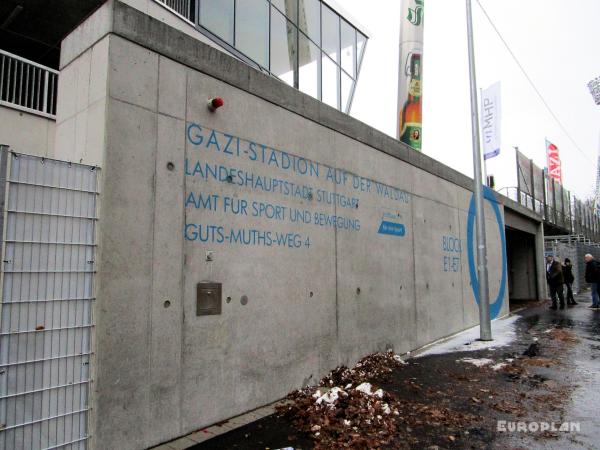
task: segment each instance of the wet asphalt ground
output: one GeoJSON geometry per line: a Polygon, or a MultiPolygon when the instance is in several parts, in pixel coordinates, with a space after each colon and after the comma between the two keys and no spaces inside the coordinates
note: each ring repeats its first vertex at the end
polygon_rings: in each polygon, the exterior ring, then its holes
{"type": "Polygon", "coordinates": [[[575,297],[579,305],[564,310],[550,311],[547,306],[521,311],[522,318],[518,324],[521,334],[527,329],[540,329],[552,327],[560,327],[570,331],[580,340],[565,352],[564,366],[549,370],[549,376],[562,380],[568,385],[572,386],[573,390],[565,401],[564,420],[581,425],[579,432],[559,433],[560,439],[539,441],[523,438],[522,441],[529,441],[533,444],[522,448],[551,449],[600,449],[600,310],[590,310],[591,301],[589,293],[575,297]]]}
{"type": "MultiPolygon", "coordinates": [[[[414,411],[427,410],[421,418],[418,413],[402,414],[398,436],[387,448],[394,449],[412,448],[437,450],[446,448],[517,449],[600,449],[600,311],[589,310],[589,294],[576,297],[580,305],[557,311],[550,310],[547,303],[527,308],[516,313],[520,318],[516,323],[517,339],[507,347],[427,356],[409,360],[410,364],[396,371],[386,380],[368,380],[396,396],[400,402],[408,402],[414,411]],[[548,431],[498,431],[498,419],[516,423],[554,423],[557,427],[567,422],[573,430],[568,432],[548,431]],[[478,367],[459,360],[466,358],[490,358],[494,363],[512,361],[505,370],[492,370],[490,366],[478,367]],[[457,419],[431,423],[429,412],[436,408],[472,419],[461,422],[457,419]],[[522,354],[533,343],[537,343],[538,354],[531,358],[522,354]],[[554,332],[566,339],[552,338],[554,332]]],[[[288,419],[273,415],[194,446],[195,450],[220,449],[303,449],[320,448],[310,433],[288,419]]]]}

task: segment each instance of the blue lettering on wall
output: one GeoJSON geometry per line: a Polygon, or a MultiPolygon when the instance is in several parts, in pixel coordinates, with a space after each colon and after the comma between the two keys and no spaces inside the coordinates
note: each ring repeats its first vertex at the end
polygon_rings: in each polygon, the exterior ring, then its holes
{"type": "MultiPolygon", "coordinates": [[[[342,185],[360,192],[370,193],[403,204],[408,204],[410,200],[410,193],[351,173],[344,170],[325,166],[327,170],[323,170],[320,163],[275,148],[202,126],[196,123],[188,123],[186,133],[188,142],[194,147],[201,150],[244,159],[286,172],[318,179],[323,175],[324,180],[334,185],[342,185]]],[[[231,182],[237,177],[242,178],[251,174],[246,171],[229,168],[223,165],[202,163],[198,161],[191,162],[186,159],[186,176],[200,176],[206,180],[213,178],[223,181],[223,177],[231,182]]],[[[358,200],[353,199],[349,202],[345,202],[348,206],[343,205],[331,196],[341,195],[334,192],[325,194],[320,201],[339,206],[353,208],[357,207],[358,200]]],[[[233,181],[237,186],[243,183],[233,181]]],[[[263,181],[259,179],[257,183],[263,181]]]]}
{"type": "Polygon", "coordinates": [[[189,142],[193,144],[194,145],[202,145],[203,139],[202,128],[197,124],[192,123],[188,126],[187,131],[187,135],[189,142]]]}
{"type": "MultiPolygon", "coordinates": [[[[185,208],[191,210],[202,210],[273,221],[322,227],[358,232],[361,228],[360,220],[352,217],[352,212],[344,213],[341,209],[354,210],[359,209],[359,197],[343,191],[338,193],[337,185],[358,193],[367,193],[403,204],[409,203],[410,194],[397,188],[391,187],[343,170],[321,165],[317,162],[255,142],[193,123],[188,123],[186,129],[189,156],[184,159],[184,173],[186,177],[225,184],[223,192],[230,192],[228,186],[283,196],[299,201],[302,209],[255,200],[238,198],[237,193],[231,196],[207,193],[196,190],[186,191],[185,208]],[[239,169],[229,158],[239,158],[239,164],[247,168],[249,162],[260,164],[268,169],[275,169],[279,176],[269,176],[256,173],[261,168],[239,169]],[[293,182],[286,179],[290,174],[322,180],[321,186],[312,186],[310,181],[303,183],[293,182]],[[320,204],[328,207],[335,207],[334,211],[342,211],[342,215],[310,210],[320,204]],[[216,163],[210,155],[219,155],[216,163]],[[331,187],[323,188],[324,181],[331,187]]],[[[310,246],[310,239],[297,233],[279,233],[251,228],[230,229],[214,224],[190,224],[185,226],[185,240],[190,241],[216,243],[230,245],[254,245],[296,248],[310,246]]],[[[390,218],[383,217],[379,230],[380,235],[405,236],[406,230],[399,212],[396,217],[390,218]]]]}
{"type": "Polygon", "coordinates": [[[289,197],[304,199],[310,199],[313,195],[313,188],[309,186],[266,176],[256,175],[247,171],[216,164],[202,163],[199,161],[191,161],[186,158],[184,162],[184,172],[186,176],[197,177],[201,178],[207,181],[212,180],[237,186],[244,187],[248,187],[255,190],[273,193],[289,197]]]}
{"type": "Polygon", "coordinates": [[[187,197],[185,203],[185,208],[191,206],[197,209],[203,209],[217,211],[219,196],[215,194],[209,195],[204,194],[200,193],[196,194],[192,192],[190,192],[187,197]]]}
{"type": "Polygon", "coordinates": [[[338,206],[344,208],[354,209],[358,208],[359,202],[357,198],[351,197],[353,198],[335,192],[331,192],[321,189],[317,189],[316,194],[317,194],[316,198],[319,203],[338,206]]]}
{"type": "Polygon", "coordinates": [[[351,219],[335,215],[331,215],[322,213],[314,213],[314,224],[324,227],[329,227],[343,230],[360,231],[360,220],[356,219],[351,219]]]}
{"type": "Polygon", "coordinates": [[[293,155],[286,152],[269,147],[265,145],[241,139],[235,136],[210,129],[205,129],[198,124],[194,123],[189,123],[187,129],[187,136],[188,140],[192,145],[216,152],[238,157],[244,157],[251,161],[255,161],[265,165],[305,176],[316,178],[320,178],[320,163],[301,157],[293,155]]]}
{"type": "Polygon", "coordinates": [[[444,252],[449,254],[442,256],[442,263],[443,271],[457,273],[461,271],[461,259],[460,255],[462,251],[462,247],[460,239],[450,235],[442,236],[441,249],[444,252]],[[460,256],[456,256],[457,253],[460,256]]]}
{"type": "Polygon", "coordinates": [[[238,228],[224,229],[226,227],[209,224],[186,223],[184,230],[185,240],[194,242],[216,244],[225,244],[247,246],[281,247],[282,248],[293,249],[310,248],[310,237],[294,232],[283,232],[267,230],[262,230],[254,228],[238,228]]]}
{"type": "Polygon", "coordinates": [[[458,253],[462,252],[461,240],[453,236],[442,236],[442,250],[445,252],[458,253]]]}
{"type": "Polygon", "coordinates": [[[402,190],[375,182],[376,187],[376,191],[379,196],[406,204],[408,204],[410,195],[406,192],[402,190]]]}
{"type": "Polygon", "coordinates": [[[443,256],[443,268],[444,272],[452,272],[456,273],[460,271],[461,265],[461,257],[443,256]]]}

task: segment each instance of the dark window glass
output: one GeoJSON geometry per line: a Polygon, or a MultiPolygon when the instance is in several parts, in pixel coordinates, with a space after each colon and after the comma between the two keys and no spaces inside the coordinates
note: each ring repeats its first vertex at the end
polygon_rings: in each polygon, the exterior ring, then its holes
{"type": "Polygon", "coordinates": [[[356,75],[355,69],[356,65],[356,29],[342,19],[341,22],[341,66],[350,76],[355,77],[356,75]]]}
{"type": "Polygon", "coordinates": [[[331,58],[339,64],[340,60],[340,56],[339,52],[340,46],[340,18],[335,12],[323,4],[322,5],[322,48],[329,56],[331,58]]]}
{"type": "Polygon", "coordinates": [[[299,89],[303,92],[312,96],[318,99],[319,71],[320,57],[321,53],[318,47],[313,43],[302,33],[300,33],[299,38],[299,89]]]}
{"type": "Polygon", "coordinates": [[[328,56],[323,53],[322,60],[322,101],[327,104],[335,108],[339,109],[339,67],[328,56]]]}
{"type": "Polygon", "coordinates": [[[320,4],[319,0],[299,0],[299,12],[298,23],[301,30],[314,42],[320,45],[320,38],[321,34],[320,29],[320,4]]]}
{"type": "Polygon", "coordinates": [[[234,0],[201,0],[200,5],[200,24],[207,29],[228,43],[233,45],[234,41],[234,0]]]}
{"type": "Polygon", "coordinates": [[[271,73],[275,75],[290,86],[294,86],[294,73],[296,66],[297,55],[296,42],[296,38],[297,30],[295,26],[276,10],[272,7],[271,16],[271,48],[270,69],[271,73]]]}
{"type": "Polygon", "coordinates": [[[237,0],[236,5],[236,22],[235,45],[240,51],[265,68],[269,68],[269,37],[268,33],[269,23],[269,6],[267,0],[237,0]]]}
{"type": "Polygon", "coordinates": [[[286,15],[288,19],[297,24],[298,0],[271,0],[272,4],[279,9],[279,11],[286,15]]]}

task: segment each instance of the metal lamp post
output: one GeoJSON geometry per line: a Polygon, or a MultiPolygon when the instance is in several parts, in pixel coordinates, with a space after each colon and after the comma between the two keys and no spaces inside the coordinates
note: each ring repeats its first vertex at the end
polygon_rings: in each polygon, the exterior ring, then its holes
{"type": "Polygon", "coordinates": [[[477,255],[477,266],[479,295],[480,340],[485,341],[492,340],[489,299],[489,289],[488,280],[484,210],[484,200],[482,178],[480,142],[477,90],[473,36],[473,29],[471,0],[466,0],[468,43],[471,101],[471,111],[473,158],[474,170],[474,191],[476,211],[476,233],[477,255]]]}

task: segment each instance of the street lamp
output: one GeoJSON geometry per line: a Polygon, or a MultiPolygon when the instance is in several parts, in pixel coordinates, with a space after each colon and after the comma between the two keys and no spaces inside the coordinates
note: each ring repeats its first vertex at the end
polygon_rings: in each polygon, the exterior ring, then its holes
{"type": "Polygon", "coordinates": [[[484,211],[484,200],[482,178],[480,142],[477,90],[473,36],[473,29],[471,0],[466,0],[468,44],[470,79],[473,159],[474,169],[474,191],[476,211],[476,235],[477,257],[477,269],[479,285],[479,303],[480,337],[482,341],[492,341],[491,324],[489,309],[489,294],[486,241],[484,211]]]}

